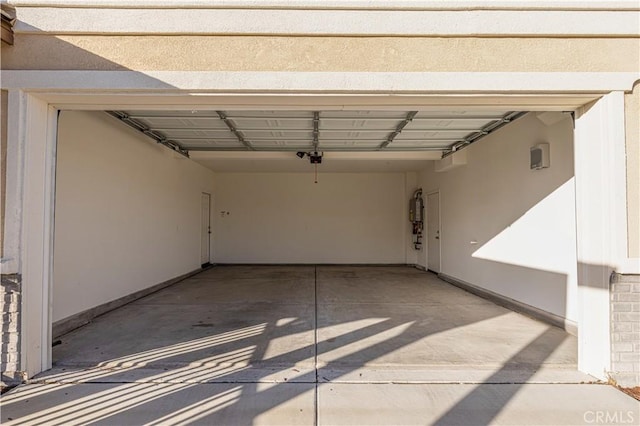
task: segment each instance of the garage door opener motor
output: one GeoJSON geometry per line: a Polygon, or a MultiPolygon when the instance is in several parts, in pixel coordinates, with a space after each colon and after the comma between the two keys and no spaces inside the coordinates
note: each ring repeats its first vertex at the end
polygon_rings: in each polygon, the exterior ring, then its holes
{"type": "Polygon", "coordinates": [[[412,225],[413,244],[414,250],[422,250],[422,241],[424,225],[424,202],[422,196],[422,189],[420,188],[414,192],[409,204],[409,219],[412,225]]]}
{"type": "Polygon", "coordinates": [[[315,168],[315,178],[314,183],[318,184],[318,164],[322,164],[322,158],[323,154],[322,153],[314,152],[303,152],[301,151],[296,153],[297,157],[301,158],[302,159],[306,156],[309,158],[310,164],[313,164],[315,168]]]}

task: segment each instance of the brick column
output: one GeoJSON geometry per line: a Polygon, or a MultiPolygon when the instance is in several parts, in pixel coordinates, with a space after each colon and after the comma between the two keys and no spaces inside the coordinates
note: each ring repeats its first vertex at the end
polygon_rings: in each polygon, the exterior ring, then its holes
{"type": "Polygon", "coordinates": [[[627,387],[640,386],[640,275],[629,275],[613,274],[611,281],[611,346],[612,371],[610,375],[620,386],[627,387]]]}
{"type": "Polygon", "coordinates": [[[2,386],[10,385],[19,383],[27,377],[21,370],[20,359],[20,336],[21,304],[21,284],[20,276],[16,274],[2,275],[0,290],[0,306],[2,314],[1,329],[2,327],[0,362],[0,367],[2,376],[1,381],[2,386]]]}

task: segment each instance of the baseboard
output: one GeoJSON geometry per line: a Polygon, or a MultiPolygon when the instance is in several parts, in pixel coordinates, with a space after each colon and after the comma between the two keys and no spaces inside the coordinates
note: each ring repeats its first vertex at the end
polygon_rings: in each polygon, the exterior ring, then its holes
{"type": "Polygon", "coordinates": [[[577,336],[578,330],[577,323],[557,315],[516,300],[507,297],[475,285],[441,273],[437,274],[440,279],[478,296],[491,301],[501,306],[555,326],[560,328],[572,335],[577,336]]]}
{"type": "Polygon", "coordinates": [[[401,263],[215,263],[214,266],[277,266],[284,267],[307,266],[325,266],[348,267],[352,266],[355,267],[401,267],[414,266],[413,264],[401,263]]]}
{"type": "Polygon", "coordinates": [[[52,339],[55,339],[71,331],[89,323],[95,318],[132,302],[156,292],[197,274],[205,270],[207,268],[200,268],[179,276],[147,288],[127,295],[109,302],[97,306],[52,323],[52,339]]]}

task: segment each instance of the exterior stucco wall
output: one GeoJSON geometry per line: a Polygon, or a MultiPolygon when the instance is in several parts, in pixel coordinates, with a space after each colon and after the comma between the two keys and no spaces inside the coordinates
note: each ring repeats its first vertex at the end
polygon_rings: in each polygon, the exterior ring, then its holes
{"type": "Polygon", "coordinates": [[[7,91],[3,90],[0,93],[0,257],[2,257],[4,252],[4,222],[5,212],[6,190],[6,169],[7,147],[7,113],[8,95],[7,91]]]}
{"type": "Polygon", "coordinates": [[[420,71],[485,72],[625,72],[638,71],[640,60],[640,38],[514,38],[436,37],[379,37],[265,36],[157,35],[50,35],[16,34],[14,47],[3,46],[3,69],[59,70],[64,69],[91,70],[127,70],[242,71],[355,71],[416,72],[420,71]]]}
{"type": "Polygon", "coordinates": [[[633,92],[625,95],[626,154],[627,178],[627,198],[628,228],[628,256],[631,258],[640,258],[640,81],[635,86],[633,92]]]}

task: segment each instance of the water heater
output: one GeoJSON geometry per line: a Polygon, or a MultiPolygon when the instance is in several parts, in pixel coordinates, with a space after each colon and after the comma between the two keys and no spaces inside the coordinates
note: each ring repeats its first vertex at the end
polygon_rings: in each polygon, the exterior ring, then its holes
{"type": "Polygon", "coordinates": [[[409,203],[409,220],[412,224],[412,233],[414,237],[413,241],[414,249],[419,250],[422,248],[422,233],[424,226],[424,202],[422,196],[422,190],[418,189],[413,195],[409,203]]]}

